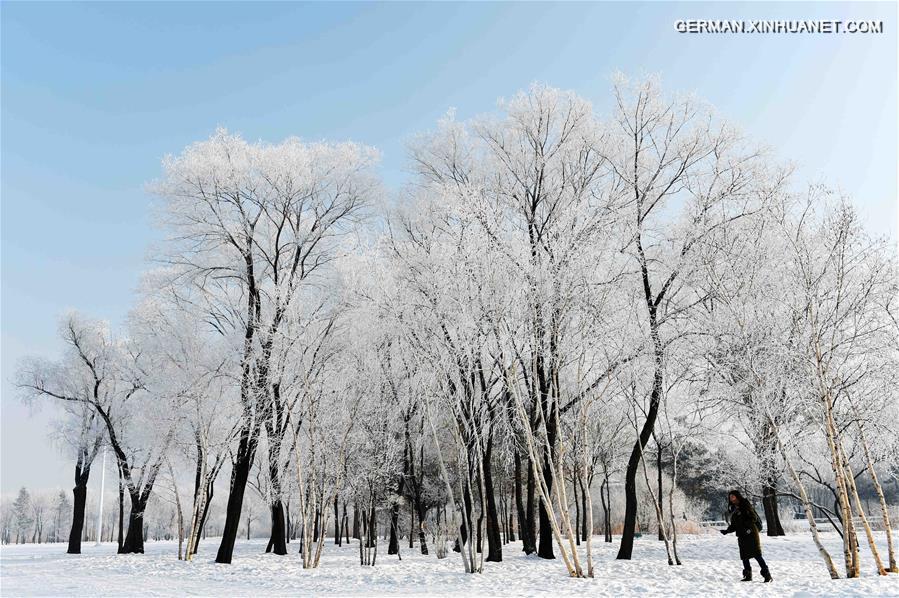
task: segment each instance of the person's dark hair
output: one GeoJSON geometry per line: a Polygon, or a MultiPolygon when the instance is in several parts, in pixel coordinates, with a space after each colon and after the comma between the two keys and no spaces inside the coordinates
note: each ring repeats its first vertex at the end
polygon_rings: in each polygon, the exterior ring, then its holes
{"type": "Polygon", "coordinates": [[[730,502],[729,497],[732,495],[737,498],[737,503],[740,507],[744,507],[747,503],[747,499],[743,496],[739,490],[733,489],[728,492],[728,502],[730,507],[730,502]]]}

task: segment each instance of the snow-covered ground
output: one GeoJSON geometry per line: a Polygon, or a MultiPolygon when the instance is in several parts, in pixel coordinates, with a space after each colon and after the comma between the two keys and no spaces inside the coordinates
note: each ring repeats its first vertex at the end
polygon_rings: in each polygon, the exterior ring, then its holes
{"type": "MultiPolygon", "coordinates": [[[[359,566],[357,545],[340,548],[327,544],[320,569],[303,571],[294,543],[288,556],[263,555],[265,540],[240,541],[232,566],[212,563],[217,542],[211,538],[201,545],[201,553],[193,563],[178,562],[174,542],[148,542],[145,555],[118,556],[112,543],[97,547],[86,543],[83,555],[66,555],[64,544],[5,546],[0,549],[0,592],[1,596],[210,595],[414,595],[589,596],[676,595],[735,596],[899,596],[899,574],[880,578],[873,572],[867,548],[863,546],[864,573],[862,579],[830,581],[808,533],[773,539],[763,537],[764,552],[775,579],[772,584],[762,584],[755,565],[756,582],[742,583],[735,539],[714,534],[680,538],[683,567],[670,567],[666,564],[663,544],[651,537],[637,539],[633,561],[614,561],[617,543],[604,544],[599,536],[594,542],[597,563],[595,580],[568,579],[562,562],[523,556],[518,542],[505,546],[503,563],[486,563],[482,575],[465,575],[457,553],[441,561],[403,547],[401,561],[380,551],[375,568],[359,566]]],[[[835,559],[841,559],[838,537],[831,533],[824,536],[835,559]]],[[[885,537],[880,535],[885,557],[885,537]]]]}

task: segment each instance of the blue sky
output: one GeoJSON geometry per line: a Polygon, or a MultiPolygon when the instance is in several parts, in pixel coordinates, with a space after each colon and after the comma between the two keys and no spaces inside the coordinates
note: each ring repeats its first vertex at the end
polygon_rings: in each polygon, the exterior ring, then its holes
{"type": "Polygon", "coordinates": [[[603,114],[610,106],[610,76],[618,69],[631,76],[657,72],[668,90],[697,92],[754,138],[770,145],[779,157],[796,161],[804,180],[825,180],[853,196],[872,232],[895,237],[897,181],[897,4],[580,3],[476,4],[305,4],[177,3],[59,4],[2,2],[2,102],[0,106],[0,192],[2,199],[2,416],[0,488],[70,486],[72,465],[48,441],[45,412],[29,416],[10,384],[16,361],[25,354],[56,354],[56,318],[70,306],[118,324],[127,311],[150,243],[160,236],[153,226],[144,184],[160,174],[160,158],[207,136],[220,124],[249,138],[275,141],[294,134],[307,139],[355,140],[377,146],[383,153],[382,175],[393,188],[405,179],[404,143],[412,134],[432,127],[450,106],[463,118],[494,109],[496,100],[538,81],[579,92],[603,114]],[[883,20],[886,33],[876,35],[688,35],[675,32],[674,21],[687,18],[883,20]]]}

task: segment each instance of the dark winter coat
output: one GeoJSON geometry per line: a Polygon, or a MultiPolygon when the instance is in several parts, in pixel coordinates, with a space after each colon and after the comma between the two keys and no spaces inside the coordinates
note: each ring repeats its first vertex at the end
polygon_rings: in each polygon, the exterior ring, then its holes
{"type": "Polygon", "coordinates": [[[759,532],[761,528],[761,520],[750,503],[747,501],[738,506],[729,505],[731,516],[729,527],[725,530],[725,534],[735,532],[738,539],[741,560],[760,557],[762,552],[759,532]]]}

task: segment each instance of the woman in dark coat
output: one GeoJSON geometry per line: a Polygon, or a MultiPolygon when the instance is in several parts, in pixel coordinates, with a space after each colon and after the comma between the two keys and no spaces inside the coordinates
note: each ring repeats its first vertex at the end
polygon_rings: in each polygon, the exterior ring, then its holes
{"type": "Polygon", "coordinates": [[[742,581],[752,581],[752,572],[749,558],[755,558],[759,564],[765,582],[770,582],[772,578],[766,563],[762,556],[760,537],[761,521],[750,502],[737,490],[731,490],[728,495],[728,509],[731,515],[729,527],[725,530],[721,530],[722,535],[736,532],[740,554],[743,564],[743,576],[742,581]]]}

